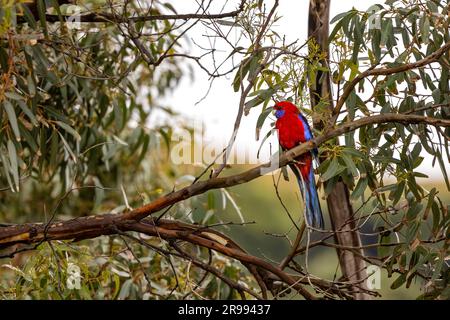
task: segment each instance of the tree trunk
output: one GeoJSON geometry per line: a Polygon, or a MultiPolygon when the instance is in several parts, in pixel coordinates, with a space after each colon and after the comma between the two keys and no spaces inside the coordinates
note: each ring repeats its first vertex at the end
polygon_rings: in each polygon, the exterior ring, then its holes
{"type": "MultiPolygon", "coordinates": [[[[353,220],[353,209],[349,197],[349,191],[347,186],[340,180],[332,190],[327,199],[327,203],[333,230],[338,232],[335,233],[335,240],[340,246],[361,248],[361,242],[359,233],[353,220]]],[[[367,290],[366,281],[366,277],[365,262],[362,258],[364,254],[363,249],[347,250],[336,249],[337,251],[343,276],[349,281],[355,283],[353,297],[356,299],[371,299],[371,296],[360,289],[367,290]]],[[[308,38],[312,38],[320,46],[320,50],[325,53],[328,60],[329,53],[328,41],[329,31],[329,22],[330,0],[310,0],[308,28],[308,38]]],[[[315,83],[310,83],[311,108],[313,108],[318,104],[320,100],[327,100],[330,110],[330,116],[333,109],[333,104],[330,75],[318,70],[315,83]]],[[[314,121],[314,127],[319,130],[322,130],[325,124],[321,121],[314,121]]],[[[327,60],[325,60],[321,63],[327,64],[327,60]]]]}

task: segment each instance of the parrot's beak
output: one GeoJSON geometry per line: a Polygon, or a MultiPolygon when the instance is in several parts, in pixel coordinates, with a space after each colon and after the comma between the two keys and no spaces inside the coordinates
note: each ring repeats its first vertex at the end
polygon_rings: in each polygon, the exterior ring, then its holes
{"type": "Polygon", "coordinates": [[[275,114],[277,110],[276,111],[275,106],[271,106],[269,107],[271,110],[271,114],[274,115],[275,115],[275,114]]]}
{"type": "Polygon", "coordinates": [[[269,107],[272,111],[273,115],[274,114],[280,109],[275,105],[269,107]]]}

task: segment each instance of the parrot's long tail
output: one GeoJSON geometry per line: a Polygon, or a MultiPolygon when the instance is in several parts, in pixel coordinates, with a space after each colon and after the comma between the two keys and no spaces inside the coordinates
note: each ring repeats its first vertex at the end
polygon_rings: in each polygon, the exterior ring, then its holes
{"type": "Polygon", "coordinates": [[[318,229],[324,229],[324,222],[323,217],[316,186],[313,168],[311,167],[309,171],[307,179],[303,179],[299,169],[294,165],[290,165],[290,166],[297,178],[301,193],[305,203],[305,214],[308,226],[318,229]]]}
{"type": "Polygon", "coordinates": [[[306,217],[309,225],[314,228],[320,229],[324,229],[324,224],[323,217],[320,204],[314,175],[312,166],[310,172],[308,179],[306,179],[305,184],[305,188],[304,197],[306,209],[306,217]]]}

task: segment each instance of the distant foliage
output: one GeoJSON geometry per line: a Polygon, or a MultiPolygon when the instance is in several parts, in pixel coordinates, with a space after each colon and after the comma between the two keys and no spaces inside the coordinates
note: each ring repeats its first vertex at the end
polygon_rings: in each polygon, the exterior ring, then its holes
{"type": "MultiPolygon", "coordinates": [[[[149,116],[154,112],[171,112],[158,101],[177,84],[181,76],[181,69],[175,62],[168,60],[165,67],[157,70],[147,67],[129,38],[124,36],[118,25],[110,24],[82,24],[77,28],[69,28],[70,24],[48,23],[43,19],[36,20],[29,8],[13,2],[6,2],[0,10],[2,30],[0,34],[0,64],[2,81],[0,85],[0,188],[10,190],[0,193],[1,220],[6,220],[42,211],[42,203],[23,207],[17,213],[11,210],[21,190],[22,200],[40,198],[50,209],[57,199],[73,188],[88,185],[99,187],[115,187],[128,184],[127,166],[138,168],[142,161],[160,153],[157,144],[165,143],[172,130],[164,123],[148,127],[149,116]]],[[[78,8],[71,5],[56,6],[48,4],[47,10],[39,5],[39,17],[46,13],[55,13],[79,12],[95,10],[96,1],[79,2],[78,8]]],[[[85,204],[94,208],[103,204],[104,189],[78,191],[85,204]]],[[[167,49],[164,43],[177,35],[169,32],[163,35],[158,43],[150,42],[150,49],[157,55],[167,49]]],[[[167,27],[167,23],[150,22],[136,27],[141,32],[156,32],[167,27]]],[[[86,212],[86,207],[79,208],[75,206],[66,211],[70,216],[75,211],[86,212]]],[[[129,8],[129,14],[138,9],[134,3],[129,8]]],[[[154,15],[159,12],[159,5],[154,7],[154,15]]]]}

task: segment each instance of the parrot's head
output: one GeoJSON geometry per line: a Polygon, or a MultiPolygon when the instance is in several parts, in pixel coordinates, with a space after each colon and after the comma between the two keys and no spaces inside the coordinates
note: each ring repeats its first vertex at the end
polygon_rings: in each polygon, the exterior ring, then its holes
{"type": "Polygon", "coordinates": [[[280,118],[284,116],[286,113],[289,114],[298,114],[299,112],[298,108],[292,103],[288,101],[279,101],[281,102],[277,102],[274,107],[275,113],[276,118],[280,118]]]}

